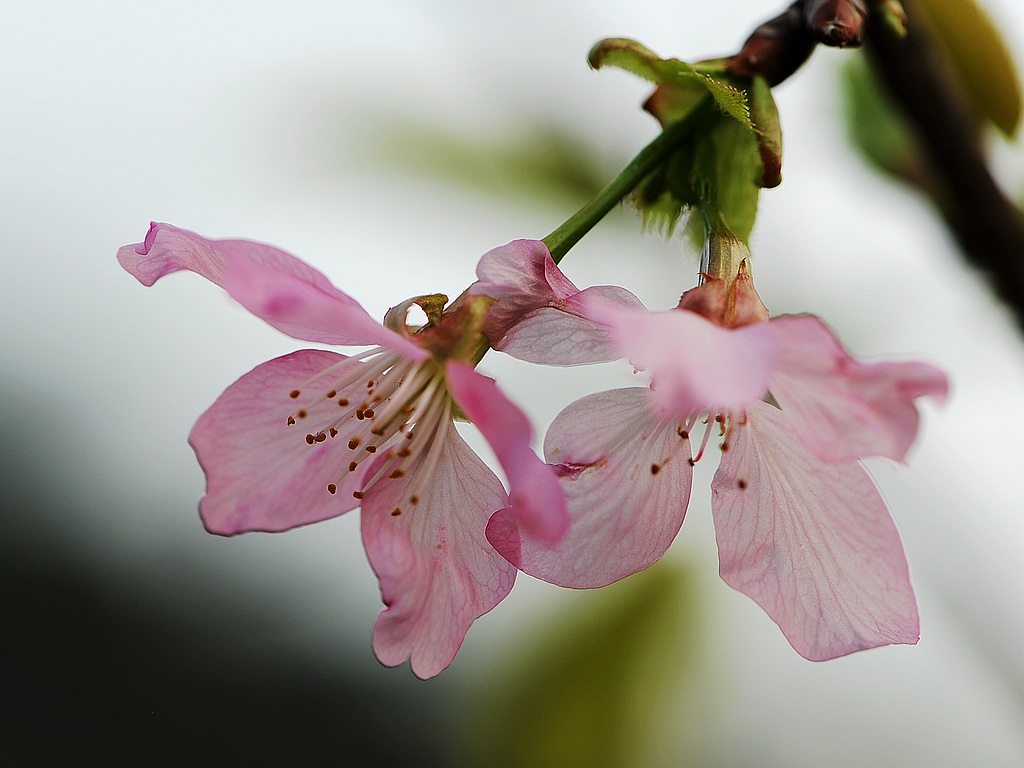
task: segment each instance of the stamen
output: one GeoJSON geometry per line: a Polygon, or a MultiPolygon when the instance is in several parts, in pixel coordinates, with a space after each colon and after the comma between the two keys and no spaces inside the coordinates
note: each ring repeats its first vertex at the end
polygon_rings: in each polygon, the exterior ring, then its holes
{"type": "Polygon", "coordinates": [[[709,441],[712,428],[717,419],[712,420],[710,414],[705,421],[706,426],[700,447],[696,456],[691,459],[691,465],[694,465],[701,459],[709,441]]]}
{"type": "MultiPolygon", "coordinates": [[[[745,435],[736,434],[737,437],[744,437],[741,441],[741,452],[739,462],[739,468],[737,480],[737,488],[742,491],[748,487],[749,481],[749,469],[752,451],[751,450],[751,442],[749,433],[745,435]]],[[[732,431],[746,428],[749,420],[745,412],[738,416],[734,415],[732,419],[732,431]]]]}

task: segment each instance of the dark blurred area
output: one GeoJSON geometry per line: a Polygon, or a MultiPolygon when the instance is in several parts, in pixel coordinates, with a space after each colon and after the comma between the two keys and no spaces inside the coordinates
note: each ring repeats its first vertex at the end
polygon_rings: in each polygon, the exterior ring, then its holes
{"type": "MultiPolygon", "coordinates": [[[[163,574],[132,572],[132,553],[108,572],[96,567],[96,555],[76,545],[90,525],[89,494],[70,504],[65,482],[55,482],[89,446],[75,444],[74,430],[64,424],[60,434],[22,407],[6,412],[0,442],[3,470],[0,564],[3,616],[3,649],[0,664],[3,734],[0,740],[0,765],[261,766],[437,766],[449,763],[452,698],[458,695],[454,683],[441,679],[425,685],[405,669],[385,670],[370,659],[368,626],[364,655],[347,662],[343,649],[319,661],[305,649],[290,648],[296,637],[281,627],[287,620],[269,599],[264,607],[240,586],[244,580],[218,578],[219,564],[199,562],[193,552],[170,553],[166,561],[149,566],[163,574]]],[[[19,403],[18,393],[3,386],[6,404],[19,403]]]]}

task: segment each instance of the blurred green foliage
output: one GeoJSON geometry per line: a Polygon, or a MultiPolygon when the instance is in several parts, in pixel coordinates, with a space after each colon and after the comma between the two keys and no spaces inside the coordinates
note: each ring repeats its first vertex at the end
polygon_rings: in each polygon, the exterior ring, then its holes
{"type": "Polygon", "coordinates": [[[930,192],[931,186],[928,167],[912,131],[896,107],[880,87],[863,56],[859,54],[851,54],[842,72],[842,88],[847,131],[854,146],[871,165],[881,171],[930,192]]]}
{"type": "Polygon", "coordinates": [[[510,659],[502,679],[482,681],[472,724],[466,730],[470,741],[466,765],[502,768],[598,768],[685,765],[686,729],[695,729],[700,721],[687,712],[686,684],[700,657],[698,637],[701,618],[694,580],[688,570],[663,561],[648,569],[602,590],[573,594],[573,602],[581,606],[545,631],[523,633],[534,644],[510,659]]]}
{"type": "Polygon", "coordinates": [[[578,207],[597,194],[615,170],[602,167],[597,152],[584,145],[579,138],[560,126],[544,120],[525,124],[518,129],[487,137],[469,137],[444,128],[413,122],[399,123],[389,120],[387,128],[373,133],[374,141],[388,161],[402,169],[457,185],[472,188],[498,197],[530,203],[565,203],[567,208],[578,207]]]}
{"type": "Polygon", "coordinates": [[[963,94],[972,105],[978,116],[989,121],[1008,137],[1013,137],[1020,123],[1022,107],[1021,86],[1016,69],[1008,48],[995,24],[973,0],[916,0],[912,8],[922,14],[947,57],[952,69],[963,84],[963,94]]]}

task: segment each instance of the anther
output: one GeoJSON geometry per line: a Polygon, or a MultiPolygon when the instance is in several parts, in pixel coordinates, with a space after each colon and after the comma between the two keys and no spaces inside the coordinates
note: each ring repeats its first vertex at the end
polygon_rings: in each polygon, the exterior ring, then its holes
{"type": "Polygon", "coordinates": [[[289,394],[290,398],[295,399],[297,399],[301,394],[300,390],[296,389],[293,389],[289,394]]]}
{"type": "Polygon", "coordinates": [[[349,400],[346,398],[339,398],[338,403],[339,407],[345,407],[349,405],[349,400]]]}
{"type": "Polygon", "coordinates": [[[348,443],[348,448],[351,450],[355,450],[360,445],[361,441],[359,437],[352,437],[348,443]]]}
{"type": "Polygon", "coordinates": [[[310,433],[306,435],[305,440],[307,444],[312,445],[315,443],[316,439],[313,434],[310,433]]]}
{"type": "Polygon", "coordinates": [[[373,417],[375,412],[372,408],[367,408],[363,413],[364,417],[367,418],[371,418],[373,417]]]}
{"type": "Polygon", "coordinates": [[[337,395],[337,391],[333,389],[327,393],[326,398],[328,399],[332,399],[337,395]]]}
{"type": "Polygon", "coordinates": [[[402,512],[400,508],[396,508],[391,512],[391,516],[395,517],[399,516],[403,513],[402,512]]]}
{"type": "Polygon", "coordinates": [[[683,439],[689,439],[689,431],[681,427],[677,432],[678,436],[683,439]]]}
{"type": "Polygon", "coordinates": [[[737,486],[739,490],[745,490],[748,484],[746,480],[742,478],[737,480],[737,486]]]}
{"type": "Polygon", "coordinates": [[[303,419],[307,416],[307,412],[303,409],[299,409],[301,410],[297,411],[296,416],[298,419],[303,419]]]}
{"type": "Polygon", "coordinates": [[[337,488],[336,484],[332,483],[327,485],[327,489],[329,493],[333,495],[337,493],[337,488]]]}
{"type": "Polygon", "coordinates": [[[373,445],[368,445],[364,448],[367,452],[372,454],[376,452],[377,448],[377,446],[373,445]]]}
{"type": "Polygon", "coordinates": [[[329,431],[329,433],[331,438],[335,438],[338,434],[338,430],[336,428],[332,427],[331,427],[329,431]]]}
{"type": "Polygon", "coordinates": [[[405,473],[401,468],[397,468],[388,476],[393,479],[397,479],[403,477],[405,473]]]}
{"type": "Polygon", "coordinates": [[[413,494],[415,495],[410,496],[409,500],[411,504],[416,505],[418,504],[420,500],[418,495],[413,494]]]}
{"type": "Polygon", "coordinates": [[[295,425],[296,423],[294,416],[289,416],[287,420],[287,425],[290,426],[295,425]]]}
{"type": "Polygon", "coordinates": [[[661,471],[661,466],[656,463],[652,463],[650,467],[650,471],[652,475],[656,475],[661,471]]]}
{"type": "Polygon", "coordinates": [[[353,495],[353,497],[360,500],[364,498],[364,493],[361,491],[354,491],[352,495],[353,495]]]}
{"type": "Polygon", "coordinates": [[[319,432],[315,437],[316,442],[319,443],[326,441],[327,435],[323,432],[319,432]]]}
{"type": "Polygon", "coordinates": [[[356,470],[358,466],[358,462],[355,461],[351,461],[349,465],[348,470],[349,472],[353,472],[356,470]]]}

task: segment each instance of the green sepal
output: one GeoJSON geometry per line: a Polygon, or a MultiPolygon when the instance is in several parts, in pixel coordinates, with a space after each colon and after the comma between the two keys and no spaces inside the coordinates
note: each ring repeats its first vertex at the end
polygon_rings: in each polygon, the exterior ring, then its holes
{"type": "Polygon", "coordinates": [[[390,329],[405,336],[410,337],[421,329],[417,327],[410,327],[407,323],[408,311],[414,306],[420,306],[427,318],[427,325],[435,325],[440,321],[443,310],[448,301],[447,295],[442,294],[430,294],[410,298],[389,309],[385,316],[383,324],[390,329]]]}
{"type": "Polygon", "coordinates": [[[780,116],[769,85],[766,79],[756,75],[752,80],[749,90],[751,113],[755,128],[762,169],[761,187],[772,188],[779,185],[782,180],[782,141],[780,116]]]}
{"type": "Polygon", "coordinates": [[[698,213],[700,220],[713,228],[725,228],[744,241],[748,241],[756,216],[759,192],[764,182],[765,174],[758,134],[746,129],[743,125],[719,112],[708,100],[700,108],[706,112],[695,123],[693,134],[679,145],[677,151],[639,186],[632,199],[643,216],[645,224],[671,234],[684,213],[691,209],[698,213]]]}

